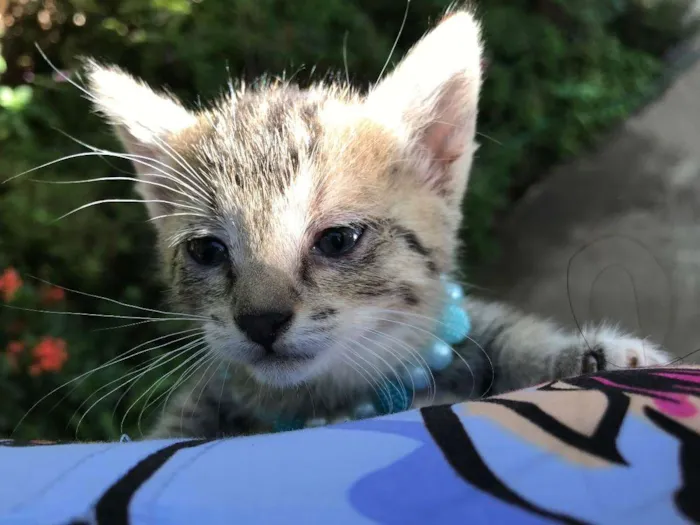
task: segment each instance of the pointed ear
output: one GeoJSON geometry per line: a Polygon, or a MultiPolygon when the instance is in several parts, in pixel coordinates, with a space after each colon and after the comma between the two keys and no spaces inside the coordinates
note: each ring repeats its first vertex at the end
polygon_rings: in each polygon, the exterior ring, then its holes
{"type": "MultiPolygon", "coordinates": [[[[109,121],[129,154],[146,157],[155,161],[150,166],[135,159],[132,162],[142,183],[137,185],[137,191],[146,200],[168,200],[163,188],[149,182],[173,186],[161,176],[163,167],[159,162],[167,164],[170,159],[163,147],[170,137],[196,124],[196,116],[188,111],[174,98],[168,95],[157,93],[145,84],[114,66],[101,65],[91,59],[84,63],[90,93],[97,111],[109,121]]],[[[151,216],[164,214],[164,210],[162,204],[147,203],[151,216]]]]}
{"type": "Polygon", "coordinates": [[[412,157],[418,161],[418,168],[425,181],[442,194],[460,197],[465,190],[472,159],[476,146],[474,142],[479,93],[481,85],[481,54],[480,27],[470,12],[457,11],[446,16],[437,27],[428,33],[412,48],[404,59],[389,76],[378,84],[369,94],[366,101],[371,114],[377,116],[386,125],[390,126],[405,143],[412,157]]]}

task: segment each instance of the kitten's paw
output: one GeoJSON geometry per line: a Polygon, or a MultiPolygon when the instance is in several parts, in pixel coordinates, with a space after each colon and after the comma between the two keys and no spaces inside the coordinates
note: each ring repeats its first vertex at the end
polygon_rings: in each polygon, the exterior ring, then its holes
{"type": "Polygon", "coordinates": [[[583,338],[584,350],[582,366],[582,373],[591,373],[604,370],[658,366],[668,365],[674,360],[670,355],[649,341],[621,334],[611,329],[602,328],[585,334],[583,338]]]}

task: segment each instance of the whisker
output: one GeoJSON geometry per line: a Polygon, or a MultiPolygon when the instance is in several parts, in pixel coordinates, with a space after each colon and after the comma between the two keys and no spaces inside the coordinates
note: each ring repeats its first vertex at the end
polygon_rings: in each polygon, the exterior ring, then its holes
{"type": "MultiPolygon", "coordinates": [[[[389,403],[389,410],[393,412],[393,401],[391,393],[391,384],[386,375],[381,370],[351,347],[346,343],[352,343],[352,341],[346,341],[345,347],[353,354],[353,356],[361,360],[375,370],[376,376],[372,374],[360,363],[355,362],[359,367],[367,373],[368,377],[373,378],[373,380],[377,382],[377,386],[384,392],[389,403]],[[381,378],[381,382],[377,377],[381,378]]],[[[375,392],[379,395],[378,391],[375,392]]]]}
{"type": "MultiPolygon", "coordinates": [[[[357,341],[353,342],[376,359],[380,360],[392,373],[403,390],[406,391],[406,387],[400,375],[390,363],[384,358],[376,352],[364,345],[357,341]]],[[[415,387],[415,385],[413,379],[409,373],[409,377],[411,380],[412,386],[415,387]]],[[[390,385],[392,381],[389,381],[387,376],[387,381],[390,385]]],[[[415,388],[413,388],[410,390],[414,393],[415,388]]],[[[380,371],[379,367],[374,367],[379,371],[380,371]]],[[[361,336],[367,339],[369,339],[364,336],[361,336]]]]}
{"type": "MultiPolygon", "coordinates": [[[[111,176],[109,177],[103,177],[81,180],[46,181],[38,179],[29,179],[33,182],[42,184],[61,185],[67,185],[84,184],[102,182],[125,181],[129,181],[163,188],[173,193],[179,194],[187,198],[192,196],[180,190],[174,188],[168,185],[144,179],[139,179],[134,177],[120,176],[111,176]]],[[[162,175],[152,174],[147,174],[150,176],[158,177],[162,175]]]]}
{"type": "Polygon", "coordinates": [[[93,317],[104,318],[110,318],[132,320],[141,320],[147,322],[185,321],[193,321],[193,319],[188,317],[156,318],[141,316],[128,316],[112,314],[102,314],[86,312],[76,312],[49,310],[34,309],[5,304],[1,307],[14,310],[38,313],[44,313],[60,315],[93,317]]]}
{"type": "Polygon", "coordinates": [[[160,385],[160,384],[177,371],[191,361],[198,358],[209,350],[206,341],[203,346],[197,349],[195,345],[187,350],[189,351],[196,349],[194,353],[176,367],[165,374],[160,378],[131,404],[122,418],[120,425],[120,429],[124,429],[124,424],[129,413],[144,396],[148,393],[148,396],[141,410],[137,419],[137,428],[140,435],[143,435],[141,423],[144,412],[148,408],[151,398],[160,385]]]}
{"type": "MultiPolygon", "coordinates": [[[[150,157],[132,154],[115,152],[96,148],[73,137],[64,133],[64,134],[79,144],[91,150],[90,151],[71,154],[40,165],[15,175],[5,180],[2,185],[23,176],[65,161],[86,157],[107,157],[118,158],[156,170],[159,174],[150,174],[153,176],[167,179],[172,181],[190,191],[203,200],[196,201],[213,211],[210,204],[207,201],[205,190],[200,187],[193,187],[186,183],[182,178],[188,178],[176,170],[173,170],[171,166],[150,157]],[[158,166],[164,166],[169,171],[166,171],[158,166]],[[181,178],[174,176],[178,174],[181,178]]],[[[139,182],[147,183],[150,181],[135,179],[139,182]]],[[[184,194],[187,198],[192,198],[192,195],[184,194]]],[[[109,177],[108,180],[118,179],[109,177]]]]}
{"type": "MultiPolygon", "coordinates": [[[[401,345],[409,354],[409,356],[417,358],[418,366],[425,370],[429,378],[428,395],[432,401],[436,395],[436,383],[432,371],[425,360],[418,351],[399,339],[377,330],[369,329],[368,331],[376,335],[376,336],[391,340],[401,345]]],[[[380,346],[397,357],[406,371],[409,378],[411,379],[413,394],[412,405],[415,400],[415,383],[412,378],[408,366],[399,358],[401,357],[398,351],[392,350],[389,346],[380,344],[378,341],[372,341],[376,344],[380,346]]]]}
{"type": "MultiPolygon", "coordinates": [[[[53,70],[66,81],[81,92],[94,104],[96,100],[95,96],[87,89],[71,79],[56,67],[48,58],[38,45],[35,46],[42,57],[53,70]]],[[[177,154],[184,163],[177,160],[173,155],[168,155],[182,167],[185,168],[189,167],[192,174],[196,175],[189,164],[177,154]]],[[[167,154],[168,152],[161,147],[162,150],[167,154]]],[[[160,140],[156,136],[156,141],[160,140]]],[[[185,175],[179,174],[183,176],[185,175]]]]}
{"type": "Polygon", "coordinates": [[[209,320],[208,317],[182,313],[178,312],[173,312],[149,308],[144,307],[131,304],[95,294],[80,291],[70,288],[57,285],[47,280],[34,276],[29,276],[32,278],[44,284],[58,288],[59,288],[65,291],[83,296],[101,300],[122,306],[148,312],[169,315],[173,315],[181,317],[190,317],[195,320],[209,320]]]}
{"type": "MultiPolygon", "coordinates": [[[[167,336],[162,336],[154,339],[144,344],[139,345],[126,352],[125,355],[117,356],[101,366],[93,369],[87,373],[77,377],[81,380],[67,393],[63,397],[51,410],[55,409],[58,405],[74,392],[82,383],[84,379],[104,368],[123,362],[134,357],[160,349],[172,344],[178,343],[196,336],[201,338],[201,331],[197,329],[178,332],[167,336]],[[185,333],[195,331],[195,333],[189,333],[184,336],[171,341],[167,341],[161,344],[147,348],[139,352],[133,353],[139,348],[146,344],[185,333]]],[[[158,360],[161,356],[155,356],[147,361],[145,364],[151,363],[158,360]]],[[[115,413],[121,399],[131,389],[128,389],[119,399],[114,409],[115,413]]]]}
{"type": "Polygon", "coordinates": [[[162,403],[162,417],[164,415],[171,397],[176,390],[196,373],[200,366],[202,357],[208,349],[206,348],[196,353],[198,357],[194,363],[186,368],[180,375],[180,376],[170,388],[156,398],[153,402],[149,402],[149,405],[158,403],[158,400],[162,399],[165,395],[165,399],[162,403]]]}
{"type": "MultiPolygon", "coordinates": [[[[178,355],[182,355],[182,351],[188,351],[202,343],[204,340],[201,333],[196,333],[177,339],[177,340],[168,342],[167,345],[176,343],[190,338],[194,336],[200,336],[197,340],[189,342],[169,352],[179,352],[178,355]]],[[[113,410],[113,418],[116,414],[116,412],[122,400],[131,390],[135,383],[134,383],[128,388],[127,388],[117,401],[113,410]]],[[[148,351],[152,351],[161,348],[166,345],[161,345],[157,347],[149,348],[148,351]]],[[[151,362],[158,359],[161,356],[156,356],[151,362]]]]}
{"type": "MultiPolygon", "coordinates": [[[[375,319],[379,321],[390,322],[404,326],[423,332],[437,340],[449,346],[453,351],[454,355],[458,357],[465,365],[469,371],[473,379],[472,384],[472,391],[469,397],[473,396],[474,386],[476,382],[476,378],[471,367],[464,357],[452,348],[453,347],[428,330],[422,328],[417,326],[390,319],[380,318],[375,317],[375,319]]],[[[493,364],[483,348],[478,345],[484,353],[491,364],[493,369],[493,364]]]]}
{"type": "MultiPolygon", "coordinates": [[[[468,336],[465,338],[472,342],[482,353],[490,366],[492,374],[491,381],[489,387],[486,391],[487,393],[492,388],[495,378],[495,368],[492,360],[484,348],[474,339],[468,336]]],[[[447,327],[446,323],[431,317],[414,313],[388,309],[377,309],[377,311],[383,311],[389,313],[414,317],[425,319],[442,325],[447,327]]],[[[463,357],[453,348],[453,352],[460,357],[463,362],[467,364],[463,357]]],[[[475,378],[472,371],[473,380],[475,381],[475,378]]],[[[434,334],[430,334],[435,338],[434,334]]],[[[471,368],[467,365],[469,368],[471,373],[471,368]]],[[[425,332],[427,330],[421,329],[425,332]]],[[[437,338],[443,342],[441,339],[437,338]]]]}
{"type": "Polygon", "coordinates": [[[390,62],[399,40],[403,32],[407,18],[410,5],[410,0],[406,0],[406,6],[402,22],[399,31],[390,51],[389,55],[381,71],[377,80],[378,82],[382,78],[384,73],[390,62]]]}
{"type": "Polygon", "coordinates": [[[102,204],[125,203],[140,203],[147,204],[151,203],[158,204],[167,204],[182,208],[198,211],[199,209],[195,207],[181,203],[162,199],[125,199],[112,198],[108,199],[102,199],[85,204],[76,208],[52,221],[56,222],[68,217],[85,209],[93,207],[102,204]]]}
{"type": "MultiPolygon", "coordinates": [[[[186,406],[195,390],[197,389],[211,366],[216,362],[216,356],[211,355],[204,359],[201,367],[200,366],[197,370],[205,365],[206,363],[210,363],[209,364],[204,371],[201,376],[199,380],[197,381],[185,400],[182,407],[180,414],[180,428],[181,434],[184,434],[184,413],[186,406]]],[[[207,385],[205,384],[202,388],[207,385]]]]}
{"type": "MultiPolygon", "coordinates": [[[[102,396],[89,406],[80,418],[76,426],[76,439],[83,420],[94,407],[102,401],[117,391],[133,381],[138,381],[147,372],[164,365],[180,356],[184,350],[167,353],[159,358],[157,364],[147,364],[145,373],[142,367],[124,375],[116,380],[111,381],[91,394],[76,410],[76,414],[86,403],[93,395],[114,383],[120,381],[120,384],[102,396]],[[129,377],[126,381],[122,382],[125,377],[129,377]],[[175,355],[168,355],[175,352],[175,355]],[[130,377],[135,375],[137,377],[130,377]]],[[[75,415],[69,419],[69,422],[73,420],[75,415]]]]}
{"type": "MultiPolygon", "coordinates": [[[[204,214],[200,213],[186,212],[182,212],[180,213],[176,213],[164,214],[148,218],[148,222],[152,222],[161,219],[171,217],[186,216],[201,217],[199,218],[209,219],[211,216],[204,214]]],[[[170,245],[173,246],[173,244],[170,245]]]]}
{"type": "MultiPolygon", "coordinates": [[[[377,382],[369,372],[346,353],[340,353],[341,357],[370,387],[374,393],[377,398],[381,397],[380,393],[378,389],[377,382]]],[[[354,354],[355,356],[355,352],[351,349],[348,349],[354,354]]]]}
{"type": "MultiPolygon", "coordinates": [[[[415,396],[416,392],[415,383],[410,373],[410,370],[403,361],[398,353],[393,351],[389,346],[380,343],[364,335],[359,336],[371,343],[375,344],[385,351],[390,354],[397,359],[398,363],[406,370],[407,376],[410,380],[411,384],[411,394],[412,396],[410,405],[412,406],[415,400],[415,396]]],[[[400,380],[401,382],[403,387],[403,381],[400,380]]],[[[395,375],[397,373],[394,371],[395,375]]]]}
{"type": "MultiPolygon", "coordinates": [[[[221,404],[223,396],[224,391],[227,383],[225,379],[221,381],[221,386],[219,398],[217,406],[217,412],[221,414],[221,404]]],[[[310,390],[309,391],[312,407],[312,417],[315,417],[315,407],[313,401],[313,397],[310,390]]],[[[232,363],[228,362],[224,373],[226,378],[228,378],[229,370],[232,363]]],[[[308,384],[304,383],[308,389],[309,389],[308,384]]],[[[218,428],[219,432],[222,429],[218,428]]]]}
{"type": "MultiPolygon", "coordinates": [[[[128,372],[119,378],[111,381],[99,388],[94,392],[76,409],[79,410],[93,395],[124,377],[128,377],[145,369],[147,369],[153,364],[160,363],[165,359],[172,356],[173,352],[178,355],[181,350],[186,350],[190,348],[190,346],[196,344],[201,341],[201,337],[199,340],[187,343],[187,344],[174,350],[168,351],[162,355],[154,357],[145,363],[139,366],[134,370],[128,372]]],[[[191,334],[189,335],[178,339],[155,347],[151,347],[129,357],[133,357],[136,355],[153,351],[173,343],[195,336],[200,334],[191,334]]]]}

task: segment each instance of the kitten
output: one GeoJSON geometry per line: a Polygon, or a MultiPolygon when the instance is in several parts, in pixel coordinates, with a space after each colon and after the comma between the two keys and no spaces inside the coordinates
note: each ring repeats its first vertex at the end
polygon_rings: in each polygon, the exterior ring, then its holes
{"type": "MultiPolygon", "coordinates": [[[[434,339],[444,298],[442,275],[453,273],[462,201],[474,153],[481,52],[479,25],[470,13],[457,9],[416,44],[394,71],[363,96],[344,85],[318,85],[305,91],[284,83],[224,96],[212,109],[192,113],[171,97],[156,92],[116,68],[88,63],[88,79],[97,109],[111,122],[133,160],[140,181],[137,188],[157,226],[160,251],[176,303],[185,311],[201,317],[209,353],[222,363],[201,373],[175,395],[150,437],[239,435],[274,430],[267,413],[279,417],[343,419],[360,400],[370,398],[400,367],[417,363],[417,353],[434,339]]],[[[446,370],[434,373],[434,389],[415,396],[412,406],[459,401],[610,367],[645,366],[669,362],[668,356],[653,345],[602,326],[570,334],[550,322],[468,295],[463,304],[471,319],[470,339],[454,348],[459,355],[446,370]]]]}

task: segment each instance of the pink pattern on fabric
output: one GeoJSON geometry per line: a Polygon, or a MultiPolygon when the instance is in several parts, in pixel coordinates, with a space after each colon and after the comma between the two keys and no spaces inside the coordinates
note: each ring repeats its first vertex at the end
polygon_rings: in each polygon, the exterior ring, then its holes
{"type": "Polygon", "coordinates": [[[700,384],[700,374],[697,375],[693,374],[685,374],[661,372],[653,372],[653,375],[656,375],[678,380],[692,382],[700,384]]]}
{"type": "Polygon", "coordinates": [[[629,391],[652,396],[655,404],[661,411],[671,416],[681,418],[690,418],[698,415],[698,409],[688,400],[688,396],[684,394],[661,392],[649,389],[625,386],[614,382],[602,377],[594,377],[593,379],[605,385],[629,391]],[[659,399],[661,397],[666,399],[659,399]]]}
{"type": "Polygon", "coordinates": [[[654,403],[660,410],[668,415],[679,418],[692,418],[698,414],[698,409],[693,404],[688,401],[687,396],[678,394],[672,394],[670,395],[677,398],[677,402],[668,401],[666,400],[654,399],[654,403]]]}

